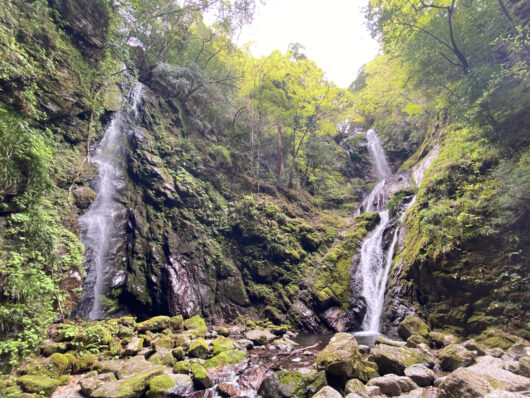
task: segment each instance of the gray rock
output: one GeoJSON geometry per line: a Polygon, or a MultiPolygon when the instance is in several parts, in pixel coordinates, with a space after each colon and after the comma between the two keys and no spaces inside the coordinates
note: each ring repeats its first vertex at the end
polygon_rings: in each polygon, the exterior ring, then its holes
{"type": "Polygon", "coordinates": [[[250,330],[245,333],[245,338],[259,345],[265,345],[270,343],[274,340],[278,338],[278,336],[274,335],[274,334],[267,330],[250,330]]]}
{"type": "Polygon", "coordinates": [[[526,356],[521,358],[520,358],[518,362],[518,371],[517,373],[521,375],[526,377],[530,377],[530,356],[526,356]]]}
{"type": "Polygon", "coordinates": [[[324,387],[320,390],[314,395],[313,394],[313,398],[342,398],[342,395],[331,387],[327,386],[325,387],[324,387]]]}
{"type": "Polygon", "coordinates": [[[526,398],[523,394],[511,392],[503,390],[496,390],[488,394],[484,397],[487,398],[526,398]]]}
{"type": "Polygon", "coordinates": [[[406,341],[394,340],[384,336],[378,336],[376,339],[375,344],[385,344],[385,345],[401,347],[406,346],[406,341]]]}
{"type": "Polygon", "coordinates": [[[373,397],[381,395],[381,391],[380,387],[373,385],[375,386],[366,386],[366,389],[369,397],[373,397]]]}
{"type": "Polygon", "coordinates": [[[138,354],[142,349],[143,347],[143,338],[137,337],[133,337],[131,341],[124,349],[124,355],[131,356],[138,354]]]}
{"type": "Polygon", "coordinates": [[[237,348],[242,349],[251,350],[254,346],[253,342],[249,340],[245,339],[239,339],[234,342],[237,348]]]}
{"type": "Polygon", "coordinates": [[[438,388],[439,388],[439,386],[447,380],[447,376],[443,376],[434,380],[433,385],[438,388]]]}
{"type": "Polygon", "coordinates": [[[352,379],[347,382],[345,387],[345,391],[348,395],[352,393],[359,397],[365,398],[369,398],[368,392],[365,385],[360,380],[356,379],[352,379]]]}
{"type": "Polygon", "coordinates": [[[379,373],[383,375],[391,373],[399,375],[404,375],[404,369],[417,363],[430,364],[433,360],[428,354],[419,349],[400,346],[392,346],[380,344],[371,349],[370,360],[376,363],[379,369],[379,373]]]}
{"type": "Polygon", "coordinates": [[[471,351],[476,351],[478,355],[485,355],[485,352],[483,347],[473,339],[472,339],[465,341],[463,344],[465,348],[471,351]]]}
{"type": "Polygon", "coordinates": [[[473,363],[477,353],[470,351],[460,344],[450,344],[438,352],[438,358],[441,368],[446,371],[452,371],[460,367],[467,366],[473,363]]]}
{"type": "Polygon", "coordinates": [[[433,371],[424,365],[420,364],[417,364],[412,366],[405,369],[404,371],[405,375],[413,380],[418,386],[423,387],[431,386],[435,379],[433,371]]]}
{"type": "Polygon", "coordinates": [[[377,386],[381,389],[381,393],[385,394],[389,396],[398,396],[418,388],[418,387],[410,378],[403,376],[398,376],[394,374],[388,374],[384,376],[378,377],[373,379],[368,382],[368,386],[377,386]]]}
{"type": "Polygon", "coordinates": [[[439,332],[431,332],[430,331],[429,336],[432,342],[436,347],[441,348],[451,344],[455,344],[458,343],[458,339],[453,335],[439,332]]]}
{"type": "Polygon", "coordinates": [[[355,376],[357,370],[362,368],[361,355],[358,350],[358,346],[355,337],[348,333],[337,333],[332,338],[329,343],[318,355],[316,359],[317,369],[324,370],[329,374],[347,378],[351,378],[355,376]]]}
{"type": "Polygon", "coordinates": [[[371,349],[369,346],[365,345],[359,345],[358,347],[360,352],[362,353],[360,354],[369,354],[371,349]]]}

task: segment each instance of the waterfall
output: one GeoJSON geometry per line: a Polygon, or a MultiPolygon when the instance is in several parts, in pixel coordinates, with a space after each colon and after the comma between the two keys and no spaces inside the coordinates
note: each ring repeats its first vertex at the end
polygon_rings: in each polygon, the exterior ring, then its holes
{"type": "Polygon", "coordinates": [[[83,295],[78,312],[83,316],[93,320],[105,316],[105,307],[101,299],[115,272],[113,265],[118,249],[117,238],[124,230],[124,224],[126,209],[116,198],[126,185],[123,170],[125,163],[125,152],[127,135],[134,127],[134,123],[138,115],[138,108],[141,101],[143,86],[138,82],[135,87],[130,89],[124,99],[124,105],[121,110],[115,113],[102,139],[96,148],[92,161],[98,166],[99,172],[95,187],[96,197],[86,212],[79,219],[81,231],[81,240],[85,247],[85,267],[88,273],[85,278],[83,295]]]}
{"type": "Polygon", "coordinates": [[[374,130],[368,130],[366,134],[368,150],[373,161],[374,167],[379,181],[366,197],[360,207],[357,214],[361,212],[378,212],[380,221],[373,231],[364,239],[361,248],[359,265],[362,276],[362,294],[367,303],[366,312],[362,325],[363,331],[375,334],[379,332],[381,315],[383,311],[385,292],[394,252],[398,237],[398,229],[394,231],[393,237],[385,257],[385,242],[384,238],[385,232],[391,225],[391,217],[386,207],[392,195],[398,190],[410,185],[410,178],[404,173],[392,174],[381,143],[374,130]]]}

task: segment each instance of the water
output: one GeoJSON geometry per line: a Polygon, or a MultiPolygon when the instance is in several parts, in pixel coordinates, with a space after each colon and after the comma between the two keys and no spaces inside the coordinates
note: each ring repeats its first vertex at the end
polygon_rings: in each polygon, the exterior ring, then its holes
{"type": "Polygon", "coordinates": [[[113,273],[112,265],[116,254],[116,235],[119,235],[123,223],[125,208],[115,199],[125,182],[122,170],[124,166],[125,158],[124,148],[127,134],[132,128],[137,115],[142,93],[142,86],[139,82],[135,87],[131,89],[124,100],[125,106],[118,112],[114,116],[101,141],[97,147],[92,160],[98,167],[99,173],[95,190],[97,195],[85,214],[79,218],[81,230],[81,240],[85,247],[85,266],[88,272],[85,282],[82,304],[86,309],[80,313],[92,320],[103,317],[105,309],[101,299],[113,273]]]}
{"type": "Polygon", "coordinates": [[[364,240],[361,247],[360,260],[360,269],[362,276],[362,294],[367,303],[366,313],[362,324],[362,328],[366,335],[374,339],[379,333],[381,315],[383,311],[385,292],[394,252],[398,239],[398,229],[394,231],[391,243],[385,255],[385,231],[390,227],[391,221],[390,215],[386,207],[392,195],[398,190],[410,184],[410,179],[403,173],[393,176],[380,141],[374,130],[369,130],[366,134],[368,150],[372,158],[375,170],[378,177],[378,182],[363,202],[358,212],[378,212],[380,220],[378,225],[364,240]]]}

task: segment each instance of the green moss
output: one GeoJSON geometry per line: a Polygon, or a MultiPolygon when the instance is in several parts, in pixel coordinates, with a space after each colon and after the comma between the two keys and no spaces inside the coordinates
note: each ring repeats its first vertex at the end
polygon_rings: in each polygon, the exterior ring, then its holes
{"type": "Polygon", "coordinates": [[[205,369],[201,364],[195,362],[190,364],[190,370],[192,374],[193,379],[195,379],[199,380],[204,379],[208,377],[208,374],[205,369]]]}
{"type": "Polygon", "coordinates": [[[211,342],[213,348],[212,351],[213,356],[220,354],[222,352],[226,351],[233,350],[235,347],[233,343],[229,338],[225,337],[218,337],[211,342]]]}
{"type": "Polygon", "coordinates": [[[246,356],[245,351],[237,350],[229,350],[231,351],[226,351],[219,354],[206,361],[204,364],[204,367],[208,368],[220,366],[224,366],[238,363],[244,360],[246,356]]]}
{"type": "Polygon", "coordinates": [[[203,336],[205,335],[208,329],[207,328],[205,321],[198,315],[197,315],[185,320],[183,324],[185,330],[190,331],[193,335],[198,337],[203,336]]]}
{"type": "Polygon", "coordinates": [[[75,360],[73,364],[72,369],[74,373],[80,373],[92,370],[95,366],[98,360],[97,356],[93,354],[89,354],[91,355],[86,355],[75,359],[75,360]]]}
{"type": "Polygon", "coordinates": [[[208,357],[209,347],[206,341],[202,337],[192,341],[188,349],[188,355],[198,358],[204,358],[208,357]]]}
{"type": "Polygon", "coordinates": [[[176,362],[173,367],[173,372],[177,374],[187,374],[191,372],[191,363],[186,361],[178,361],[180,362],[176,362]]]}
{"type": "Polygon", "coordinates": [[[136,325],[136,329],[140,332],[148,331],[159,331],[168,328],[170,325],[170,316],[156,316],[145,321],[141,322],[136,325]]]}
{"type": "Polygon", "coordinates": [[[62,382],[59,381],[46,376],[32,375],[25,375],[27,376],[22,376],[17,379],[17,384],[19,384],[24,391],[30,393],[40,393],[44,394],[48,396],[52,394],[62,382]]]}
{"type": "Polygon", "coordinates": [[[171,317],[170,322],[170,326],[173,331],[179,331],[182,329],[183,325],[183,319],[182,315],[179,315],[171,317]]]}
{"type": "Polygon", "coordinates": [[[175,384],[174,380],[168,375],[164,374],[165,375],[154,376],[149,382],[149,388],[148,395],[166,391],[174,386],[175,384]]]}

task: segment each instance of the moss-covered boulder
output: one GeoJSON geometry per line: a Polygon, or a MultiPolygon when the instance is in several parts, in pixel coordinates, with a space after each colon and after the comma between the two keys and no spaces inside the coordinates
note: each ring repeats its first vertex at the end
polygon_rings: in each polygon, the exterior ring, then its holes
{"type": "Polygon", "coordinates": [[[371,351],[370,356],[370,360],[376,363],[381,375],[392,373],[400,376],[404,375],[405,368],[420,363],[425,364],[429,364],[433,362],[434,359],[421,350],[416,348],[393,346],[382,344],[377,344],[371,351]]]}
{"type": "Polygon", "coordinates": [[[363,382],[357,379],[350,379],[346,384],[345,389],[345,393],[348,394],[356,394],[361,397],[366,398],[368,397],[368,391],[365,386],[363,382]]]}
{"type": "Polygon", "coordinates": [[[171,367],[176,363],[176,359],[173,354],[172,350],[166,349],[158,349],[156,352],[149,357],[148,361],[153,364],[158,365],[170,366],[171,367]]]}
{"type": "Polygon", "coordinates": [[[178,315],[170,318],[170,328],[174,331],[176,332],[182,330],[183,326],[183,320],[184,322],[182,315],[178,315]]]}
{"type": "Polygon", "coordinates": [[[186,361],[178,361],[180,362],[176,362],[173,367],[173,372],[177,374],[186,374],[191,373],[191,363],[186,361]]]}
{"type": "Polygon", "coordinates": [[[318,355],[316,359],[317,366],[319,370],[325,370],[327,374],[348,378],[352,378],[357,374],[358,370],[362,368],[362,360],[355,337],[347,333],[336,333],[328,344],[318,355]]]}
{"type": "Polygon", "coordinates": [[[406,344],[407,347],[416,348],[421,344],[425,344],[428,345],[429,343],[429,341],[423,337],[418,335],[412,335],[407,339],[406,344]]]}
{"type": "Polygon", "coordinates": [[[197,363],[191,363],[190,368],[193,380],[195,385],[200,389],[206,389],[212,387],[213,383],[207,372],[201,364],[197,363]]]}
{"type": "Polygon", "coordinates": [[[231,350],[235,349],[235,347],[233,343],[229,338],[221,336],[222,337],[218,337],[211,342],[212,346],[212,353],[214,356],[219,354],[222,352],[231,350]]]}
{"type": "Polygon", "coordinates": [[[144,342],[144,338],[138,337],[133,337],[123,350],[123,355],[128,356],[133,356],[137,354],[143,348],[144,342]]]}
{"type": "Polygon", "coordinates": [[[24,391],[28,393],[45,394],[43,395],[49,396],[58,388],[61,383],[59,380],[50,378],[51,377],[40,375],[26,375],[18,378],[17,383],[22,389],[24,391]]]}
{"type": "Polygon", "coordinates": [[[180,346],[175,348],[172,351],[173,356],[179,361],[184,359],[185,357],[185,352],[183,348],[183,347],[180,346]]]}
{"type": "Polygon", "coordinates": [[[133,398],[142,397],[147,389],[149,381],[156,376],[163,374],[163,369],[152,369],[139,374],[132,375],[126,378],[113,381],[105,382],[95,389],[91,394],[91,398],[133,398]]]}
{"type": "Polygon", "coordinates": [[[170,326],[170,316],[156,316],[145,321],[141,322],[136,325],[136,329],[140,332],[151,331],[160,331],[165,329],[170,326]]]}
{"type": "Polygon", "coordinates": [[[205,322],[204,319],[197,315],[185,320],[183,323],[184,329],[192,333],[194,336],[199,337],[204,337],[204,336],[208,330],[205,322]]]}
{"type": "Polygon", "coordinates": [[[442,369],[446,371],[452,371],[458,368],[463,366],[467,366],[473,363],[475,358],[476,354],[471,351],[467,350],[463,345],[459,344],[451,344],[441,349],[438,353],[438,360],[442,369]]]}
{"type": "Polygon", "coordinates": [[[161,337],[152,341],[152,345],[156,350],[161,349],[163,349],[170,350],[174,348],[174,342],[171,338],[167,337],[161,337]]]}
{"type": "Polygon", "coordinates": [[[242,361],[246,358],[246,352],[241,350],[228,350],[230,351],[225,351],[211,358],[204,362],[204,367],[207,368],[222,366],[225,366],[238,363],[242,361]]]}
{"type": "Polygon", "coordinates": [[[175,382],[169,375],[166,374],[162,375],[156,376],[151,379],[148,384],[148,388],[147,397],[154,398],[162,398],[166,397],[168,392],[171,388],[175,386],[175,382]]]}
{"type": "Polygon", "coordinates": [[[202,358],[204,359],[208,357],[209,349],[209,347],[207,343],[203,337],[197,339],[192,341],[189,347],[188,351],[188,355],[197,358],[202,358]]]}
{"type": "Polygon", "coordinates": [[[487,330],[477,337],[477,341],[487,348],[499,348],[503,350],[507,350],[520,339],[503,331],[498,329],[491,329],[487,330]]]}
{"type": "Polygon", "coordinates": [[[96,194],[91,188],[87,187],[80,187],[73,190],[73,194],[75,205],[81,209],[85,209],[88,208],[95,198],[96,194]]]}
{"type": "Polygon", "coordinates": [[[415,335],[421,336],[426,339],[429,339],[430,328],[425,322],[418,317],[412,315],[407,317],[399,324],[398,329],[398,334],[403,340],[407,340],[410,336],[415,335]]]}
{"type": "Polygon", "coordinates": [[[81,373],[93,370],[95,367],[97,363],[98,359],[96,355],[94,354],[90,354],[88,355],[82,356],[75,359],[72,365],[72,372],[75,373],[81,373]]]}
{"type": "Polygon", "coordinates": [[[458,343],[458,338],[455,336],[451,334],[441,332],[433,331],[429,333],[429,337],[432,343],[435,347],[440,348],[444,347],[450,344],[453,344],[458,343]]]}
{"type": "Polygon", "coordinates": [[[251,341],[258,345],[265,345],[270,343],[274,340],[278,338],[279,337],[275,335],[268,330],[263,330],[253,329],[255,330],[250,330],[245,333],[245,337],[246,339],[251,341]]]}
{"type": "Polygon", "coordinates": [[[227,337],[230,335],[230,329],[227,327],[221,326],[218,328],[218,332],[220,336],[227,337]]]}
{"type": "Polygon", "coordinates": [[[330,386],[326,386],[321,389],[314,395],[313,394],[313,398],[342,398],[342,395],[337,391],[331,387],[330,386]]]}

